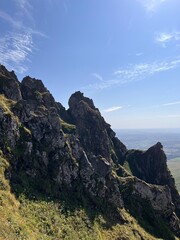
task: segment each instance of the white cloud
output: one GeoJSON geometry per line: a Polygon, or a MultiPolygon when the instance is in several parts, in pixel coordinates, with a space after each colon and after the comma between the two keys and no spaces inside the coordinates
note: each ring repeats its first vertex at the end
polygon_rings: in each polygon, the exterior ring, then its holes
{"type": "Polygon", "coordinates": [[[179,41],[180,39],[180,32],[178,31],[174,31],[172,32],[161,32],[156,35],[155,41],[161,44],[162,44],[163,47],[166,47],[166,45],[168,42],[172,42],[179,41]]]}
{"type": "Polygon", "coordinates": [[[156,41],[161,43],[164,42],[162,43],[169,41],[173,38],[173,35],[168,33],[161,33],[156,37],[156,41]]]}
{"type": "Polygon", "coordinates": [[[139,79],[144,78],[147,76],[155,74],[155,73],[167,71],[171,69],[173,69],[180,66],[180,58],[174,60],[168,61],[157,62],[147,63],[136,64],[129,67],[130,68],[122,69],[118,70],[114,72],[114,75],[119,79],[119,83],[124,83],[138,80],[139,79]]]}
{"type": "Polygon", "coordinates": [[[0,62],[5,65],[9,68],[13,69],[20,73],[24,73],[27,69],[26,64],[29,59],[28,57],[30,53],[32,53],[33,48],[32,35],[26,32],[24,33],[10,33],[4,36],[5,37],[0,37],[0,62]]]}
{"type": "Polygon", "coordinates": [[[176,101],[178,102],[174,102],[163,104],[163,106],[170,106],[180,104],[180,101],[176,101]]]}
{"type": "Polygon", "coordinates": [[[11,28],[4,35],[0,34],[0,63],[6,65],[8,68],[13,69],[20,73],[25,72],[28,68],[26,63],[30,62],[29,58],[32,51],[36,49],[33,42],[33,35],[36,35],[40,37],[47,37],[46,35],[35,29],[30,27],[31,25],[34,26],[33,14],[32,10],[33,10],[32,6],[29,0],[14,0],[18,9],[11,16],[5,12],[0,10],[0,18],[9,23],[11,28]],[[29,25],[25,24],[27,21],[25,20],[30,20],[29,25]]]}
{"type": "Polygon", "coordinates": [[[108,88],[115,86],[132,82],[139,81],[146,78],[147,77],[153,75],[157,73],[163,72],[180,67],[180,57],[174,59],[163,61],[148,63],[143,63],[132,65],[126,68],[122,68],[117,70],[113,72],[112,77],[113,75],[112,79],[107,80],[99,81],[93,84],[91,84],[84,88],[89,89],[93,89],[100,90],[108,88]]]}
{"type": "Polygon", "coordinates": [[[123,108],[122,106],[115,106],[111,107],[107,109],[102,110],[102,111],[107,113],[111,112],[116,111],[123,108]]]}
{"type": "Polygon", "coordinates": [[[137,0],[141,5],[142,3],[142,5],[146,10],[146,11],[150,12],[154,12],[158,9],[161,4],[167,1],[168,0],[137,0]]]}
{"type": "Polygon", "coordinates": [[[99,81],[103,81],[103,77],[97,73],[92,73],[92,76],[99,80],[99,81]]]}

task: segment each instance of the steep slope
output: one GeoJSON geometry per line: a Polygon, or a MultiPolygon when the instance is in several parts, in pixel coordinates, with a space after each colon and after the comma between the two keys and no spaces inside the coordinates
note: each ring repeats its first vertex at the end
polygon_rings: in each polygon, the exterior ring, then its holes
{"type": "MultiPolygon", "coordinates": [[[[2,238],[7,236],[6,227],[11,225],[7,220],[12,217],[16,219],[17,236],[13,235],[11,239],[121,239],[152,239],[156,238],[175,239],[175,235],[180,237],[179,204],[179,196],[167,167],[159,144],[142,157],[142,153],[129,152],[121,141],[116,138],[115,134],[102,117],[99,111],[94,105],[93,101],[83,96],[81,92],[74,93],[69,100],[69,108],[67,112],[60,103],[56,103],[53,97],[40,80],[26,76],[20,84],[13,72],[9,72],[5,67],[0,65],[0,143],[2,171],[1,170],[2,180],[8,187],[2,191],[13,199],[12,205],[17,205],[12,213],[8,212],[4,217],[7,221],[4,226],[2,238]],[[125,170],[123,164],[128,164],[131,169],[131,173],[125,170]],[[158,171],[150,175],[156,169],[154,165],[157,160],[158,171]],[[90,221],[90,225],[83,223],[83,219],[90,221]],[[67,226],[63,220],[67,216],[67,226]],[[131,168],[131,159],[135,159],[131,168]],[[77,224],[83,227],[78,229],[77,224]],[[55,220],[52,216],[54,211],[55,220]],[[146,158],[150,160],[144,162],[146,158]]],[[[2,204],[2,211],[6,212],[2,204]]],[[[16,229],[11,231],[16,234],[16,229]]]]}
{"type": "Polygon", "coordinates": [[[78,205],[67,199],[66,202],[41,195],[40,194],[31,196],[31,198],[27,197],[27,195],[22,193],[16,200],[15,196],[11,192],[10,186],[8,180],[5,179],[5,171],[8,169],[9,165],[7,161],[3,156],[1,151],[0,156],[0,219],[1,223],[0,228],[0,239],[2,240],[6,239],[11,240],[17,239],[18,240],[22,240],[26,239],[31,240],[41,239],[46,240],[69,239],[82,239],[91,240],[112,239],[122,239],[118,237],[123,235],[123,239],[140,239],[140,238],[153,240],[155,238],[143,230],[138,224],[136,220],[123,210],[121,214],[126,221],[125,226],[118,222],[114,224],[115,219],[110,212],[105,215],[92,209],[91,207],[87,208],[78,205]],[[110,227],[114,225],[113,229],[110,227]]]}

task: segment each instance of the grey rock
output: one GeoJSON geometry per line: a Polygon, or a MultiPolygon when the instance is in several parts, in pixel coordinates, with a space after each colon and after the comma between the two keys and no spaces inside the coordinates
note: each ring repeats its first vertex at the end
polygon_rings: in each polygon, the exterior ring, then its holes
{"type": "Polygon", "coordinates": [[[11,99],[15,101],[20,101],[18,100],[22,99],[20,88],[20,85],[18,81],[16,76],[13,71],[11,72],[10,72],[2,65],[0,65],[0,94],[4,94],[8,99],[11,99]]]}

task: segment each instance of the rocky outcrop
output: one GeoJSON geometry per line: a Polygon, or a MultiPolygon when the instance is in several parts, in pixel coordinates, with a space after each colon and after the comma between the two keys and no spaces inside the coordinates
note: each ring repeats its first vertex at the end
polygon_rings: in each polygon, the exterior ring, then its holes
{"type": "Polygon", "coordinates": [[[76,92],[70,97],[69,102],[69,111],[75,124],[77,128],[77,132],[83,146],[87,153],[87,154],[92,153],[96,155],[100,155],[105,158],[110,162],[114,162],[115,164],[123,162],[123,157],[127,150],[123,143],[120,142],[115,136],[115,134],[110,127],[110,125],[105,122],[98,109],[94,105],[93,101],[83,96],[82,92],[76,92]]]}
{"type": "Polygon", "coordinates": [[[167,166],[167,159],[165,153],[164,153],[162,144],[159,142],[155,144],[155,145],[151,147],[146,151],[145,152],[137,150],[129,150],[126,154],[126,158],[125,162],[127,162],[131,171],[133,175],[143,180],[148,183],[159,185],[166,185],[170,188],[174,204],[175,204],[178,216],[180,216],[180,197],[178,192],[176,188],[174,180],[167,166]]]}
{"type": "Polygon", "coordinates": [[[155,184],[159,184],[163,185],[167,184],[169,173],[166,162],[166,158],[165,153],[164,153],[162,144],[158,142],[158,143],[150,148],[146,151],[145,152],[137,150],[129,150],[126,154],[126,160],[129,164],[131,170],[133,174],[134,175],[143,180],[149,183],[155,184]]]}
{"type": "Polygon", "coordinates": [[[171,228],[172,231],[179,236],[179,196],[176,190],[173,179],[166,165],[166,157],[162,149],[162,145],[158,143],[145,152],[134,150],[128,151],[125,146],[115,135],[109,124],[107,124],[96,107],[91,99],[84,97],[81,92],[77,92],[72,95],[69,100],[69,107],[68,111],[59,103],[55,102],[54,98],[44,85],[42,81],[26,76],[20,84],[13,72],[9,72],[1,65],[0,78],[0,149],[5,157],[9,160],[10,166],[6,173],[14,189],[23,189],[23,193],[28,187],[43,194],[51,194],[58,198],[67,190],[73,195],[77,194],[81,198],[89,198],[98,209],[104,206],[112,207],[116,209],[120,208],[124,208],[132,213],[138,203],[137,213],[142,215],[145,208],[144,202],[148,202],[148,205],[152,213],[151,218],[152,221],[158,218],[162,218],[164,223],[171,228]],[[131,171],[129,174],[123,167],[124,163],[128,164],[131,171]]]}
{"type": "Polygon", "coordinates": [[[38,80],[34,78],[27,76],[22,80],[21,87],[21,91],[23,100],[26,100],[31,102],[33,101],[37,103],[39,104],[37,105],[43,105],[48,108],[53,107],[56,105],[53,97],[50,93],[45,87],[41,80],[38,80]]]}
{"type": "Polygon", "coordinates": [[[135,208],[135,210],[131,209],[133,213],[136,212],[140,218],[144,216],[144,211],[147,211],[147,214],[151,215],[151,220],[155,221],[157,216],[161,216],[174,232],[176,232],[179,237],[180,233],[180,221],[175,211],[175,204],[174,206],[170,188],[166,185],[162,186],[158,185],[149,184],[136,178],[137,177],[128,177],[120,180],[121,184],[121,190],[123,193],[123,199],[127,199],[124,201],[126,206],[129,202],[131,206],[132,202],[134,202],[133,208],[135,208]],[[154,220],[153,219],[152,215],[153,215],[152,209],[155,210],[154,220]],[[129,196],[130,194],[129,189],[131,189],[131,196],[129,196]],[[128,198],[131,197],[131,200],[128,198]],[[141,206],[144,205],[144,208],[141,206]],[[144,201],[141,200],[143,199],[144,201]]]}
{"type": "Polygon", "coordinates": [[[10,110],[7,105],[7,101],[5,97],[1,97],[0,106],[0,147],[2,151],[6,153],[11,152],[11,149],[15,148],[17,142],[20,136],[19,128],[19,124],[18,119],[14,116],[10,110]]]}
{"type": "Polygon", "coordinates": [[[12,70],[12,72],[10,72],[2,65],[0,65],[0,94],[4,94],[8,99],[13,99],[11,100],[17,101],[21,99],[21,93],[19,83],[15,74],[12,70]]]}

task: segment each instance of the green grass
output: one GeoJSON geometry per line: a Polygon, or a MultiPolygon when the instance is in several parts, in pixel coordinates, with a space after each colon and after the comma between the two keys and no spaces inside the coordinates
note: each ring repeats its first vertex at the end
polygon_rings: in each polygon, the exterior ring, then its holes
{"type": "Polygon", "coordinates": [[[130,215],[125,209],[119,209],[117,216],[111,207],[107,209],[105,214],[98,210],[95,206],[90,204],[90,202],[86,202],[85,205],[76,203],[72,198],[72,195],[67,195],[66,200],[58,200],[47,195],[38,195],[31,192],[30,195],[22,192],[18,195],[15,196],[12,192],[9,181],[5,178],[4,173],[9,167],[8,161],[3,156],[0,150],[0,232],[0,240],[70,240],[102,240],[137,239],[154,240],[155,238],[148,233],[138,224],[137,220],[130,215]]]}
{"type": "Polygon", "coordinates": [[[19,211],[25,221],[28,225],[31,231],[33,230],[34,234],[34,239],[42,239],[46,240],[53,239],[53,240],[58,239],[90,239],[94,240],[99,239],[98,236],[95,225],[88,218],[86,212],[82,209],[77,209],[73,212],[66,208],[63,202],[58,202],[51,200],[52,201],[42,200],[34,200],[34,201],[26,199],[24,195],[20,195],[20,203],[21,203],[19,211]]]}
{"type": "MultiPolygon", "coordinates": [[[[15,193],[15,189],[5,177],[5,171],[7,171],[9,167],[9,163],[4,157],[2,151],[0,151],[0,234],[0,240],[104,240],[137,239],[152,240],[157,239],[143,228],[143,224],[133,217],[129,212],[124,209],[117,209],[116,211],[110,206],[101,208],[106,210],[101,210],[84,196],[82,192],[80,201],[73,193],[65,195],[61,198],[57,199],[51,195],[51,189],[45,193],[39,192],[36,185],[30,184],[25,174],[22,177],[25,183],[21,183],[21,185],[14,185],[19,187],[15,193]],[[28,188],[26,192],[26,187],[28,188]]],[[[44,188],[48,188],[48,182],[44,178],[42,181],[44,188]]],[[[18,176],[21,174],[18,171],[18,176]]]]}
{"type": "Polygon", "coordinates": [[[60,124],[61,122],[63,132],[66,134],[70,134],[74,132],[76,128],[76,126],[72,124],[70,124],[66,122],[61,119],[60,120],[60,124]]]}
{"type": "Polygon", "coordinates": [[[129,172],[132,176],[133,175],[129,165],[129,162],[125,161],[123,167],[124,167],[127,172],[128,170],[128,174],[129,172]]]}
{"type": "Polygon", "coordinates": [[[3,109],[5,115],[8,116],[9,116],[13,119],[19,124],[19,120],[17,116],[15,116],[11,110],[12,108],[16,103],[16,102],[10,99],[8,99],[3,95],[5,94],[0,94],[0,108],[3,109]]]}
{"type": "Polygon", "coordinates": [[[140,236],[144,239],[151,240],[155,239],[138,225],[137,221],[128,214],[125,210],[121,210],[122,217],[127,220],[126,224],[122,224],[118,223],[108,226],[107,221],[102,215],[99,215],[93,219],[91,219],[83,208],[73,210],[68,208],[61,202],[41,200],[29,200],[24,195],[20,195],[19,201],[13,200],[20,204],[10,213],[9,211],[4,217],[0,229],[0,239],[5,239],[12,240],[10,239],[25,240],[55,240],[59,239],[70,240],[103,240],[134,239],[141,239],[140,236]]]}
{"type": "Polygon", "coordinates": [[[8,99],[2,94],[0,94],[0,108],[1,106],[6,114],[10,114],[13,115],[10,109],[13,105],[15,105],[16,102],[12,100],[8,99]]]}
{"type": "Polygon", "coordinates": [[[180,192],[180,156],[179,158],[175,158],[168,161],[167,163],[170,170],[172,174],[175,179],[176,186],[179,192],[180,192]]]}

